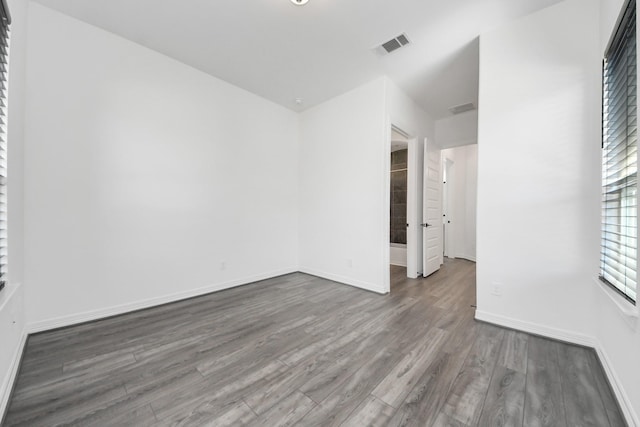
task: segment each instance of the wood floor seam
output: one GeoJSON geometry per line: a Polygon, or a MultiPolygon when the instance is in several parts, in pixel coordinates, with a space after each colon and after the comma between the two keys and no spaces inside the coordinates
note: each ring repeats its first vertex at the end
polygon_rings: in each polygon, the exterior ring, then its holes
{"type": "MultiPolygon", "coordinates": [[[[559,378],[559,383],[561,392],[562,404],[563,408],[566,408],[566,406],[564,388],[563,379],[561,375],[559,378]]],[[[566,412],[565,410],[563,414],[564,416],[564,425],[568,426],[570,425],[568,417],[566,412]]],[[[554,346],[555,353],[558,360],[560,359],[559,348],[556,346],[554,346]]]]}
{"type": "Polygon", "coordinates": [[[303,394],[311,400],[315,405],[319,405],[320,403],[316,401],[310,396],[306,393],[299,389],[298,390],[299,392],[303,394]]]}
{"type": "Polygon", "coordinates": [[[259,416],[259,415],[251,405],[243,398],[242,401],[249,407],[256,417],[257,419],[259,416]]]}
{"type": "MultiPolygon", "coordinates": [[[[525,391],[524,398],[524,404],[521,419],[521,425],[525,426],[525,421],[527,402],[527,394],[526,392],[527,388],[528,376],[528,372],[529,368],[528,363],[525,363],[525,383],[524,387],[525,391]]],[[[527,349],[527,360],[528,358],[528,347],[527,349]]]]}
{"type": "MultiPolygon", "coordinates": [[[[486,409],[486,404],[488,396],[489,396],[490,388],[487,388],[484,394],[484,396],[482,400],[482,410],[479,415],[479,420],[481,420],[487,408],[486,409]]],[[[491,379],[490,384],[494,379],[494,375],[496,371],[498,364],[498,359],[497,357],[495,361],[492,365],[491,372],[491,376],[490,374],[491,379]]],[[[500,351],[504,345],[506,337],[503,334],[499,347],[500,351]]]]}
{"type": "Polygon", "coordinates": [[[159,422],[160,421],[156,415],[154,410],[151,404],[146,405],[149,407],[153,415],[156,422],[159,422]]]}

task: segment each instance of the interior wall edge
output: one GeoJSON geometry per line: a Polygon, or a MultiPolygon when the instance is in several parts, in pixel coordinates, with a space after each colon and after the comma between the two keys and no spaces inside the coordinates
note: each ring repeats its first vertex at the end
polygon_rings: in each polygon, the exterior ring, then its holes
{"type": "Polygon", "coordinates": [[[595,348],[596,342],[595,337],[571,331],[537,323],[525,321],[480,310],[476,310],[475,319],[481,321],[512,329],[521,331],[577,345],[595,348]]]}
{"type": "Polygon", "coordinates": [[[375,284],[347,277],[304,267],[300,267],[299,272],[326,279],[345,285],[346,285],[383,295],[389,293],[389,291],[375,284]]]}
{"type": "Polygon", "coordinates": [[[478,145],[478,141],[476,137],[475,139],[471,139],[461,140],[441,147],[442,150],[464,147],[471,145],[478,145]]]}
{"type": "Polygon", "coordinates": [[[24,328],[21,333],[21,337],[18,345],[15,350],[9,369],[9,374],[1,386],[0,391],[1,400],[0,401],[0,425],[4,425],[4,419],[8,410],[10,398],[11,398],[14,386],[16,382],[23,354],[26,346],[28,335],[27,331],[24,328]]]}
{"type": "Polygon", "coordinates": [[[236,287],[251,284],[251,283],[297,272],[299,268],[291,267],[265,273],[210,285],[185,291],[110,307],[34,322],[26,324],[26,331],[30,334],[37,333],[97,320],[170,303],[236,287]]]}
{"type": "Polygon", "coordinates": [[[524,321],[479,310],[476,310],[475,317],[476,320],[516,330],[543,337],[591,348],[595,350],[609,382],[626,420],[630,427],[640,427],[640,422],[638,416],[635,412],[618,376],[605,350],[596,337],[582,334],[567,330],[552,327],[536,323],[524,321]]]}
{"type": "Polygon", "coordinates": [[[626,393],[609,357],[604,347],[597,338],[594,338],[595,343],[594,347],[600,362],[605,372],[607,378],[627,423],[632,427],[640,427],[640,417],[634,410],[630,400],[626,393]]]}
{"type": "Polygon", "coordinates": [[[407,264],[399,261],[391,261],[390,264],[391,265],[402,267],[407,267],[407,264]]]}

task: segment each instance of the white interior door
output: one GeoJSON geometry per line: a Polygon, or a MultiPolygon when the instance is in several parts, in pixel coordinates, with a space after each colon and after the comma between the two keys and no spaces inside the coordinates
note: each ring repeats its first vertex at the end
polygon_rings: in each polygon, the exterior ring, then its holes
{"type": "Polygon", "coordinates": [[[432,150],[429,146],[429,142],[425,139],[424,150],[424,157],[425,161],[424,170],[423,220],[422,225],[424,227],[423,240],[423,276],[427,276],[438,270],[441,267],[443,242],[442,213],[441,184],[441,168],[442,162],[440,150],[432,150]]]}

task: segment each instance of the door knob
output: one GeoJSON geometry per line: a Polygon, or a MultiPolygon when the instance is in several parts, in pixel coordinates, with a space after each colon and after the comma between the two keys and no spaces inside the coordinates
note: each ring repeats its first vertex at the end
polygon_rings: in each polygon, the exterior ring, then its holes
{"type": "Polygon", "coordinates": [[[425,223],[421,224],[421,225],[426,228],[430,226],[431,226],[431,225],[427,223],[425,223]]]}

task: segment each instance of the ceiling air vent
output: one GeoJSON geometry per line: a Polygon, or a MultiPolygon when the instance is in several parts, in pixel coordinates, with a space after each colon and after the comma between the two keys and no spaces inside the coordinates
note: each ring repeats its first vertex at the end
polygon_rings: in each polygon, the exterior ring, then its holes
{"type": "Polygon", "coordinates": [[[476,108],[474,104],[472,103],[465,103],[467,104],[463,104],[451,107],[449,109],[454,115],[469,111],[475,110],[476,108]]]}
{"type": "Polygon", "coordinates": [[[404,33],[384,43],[378,47],[379,52],[384,54],[385,53],[387,54],[399,49],[404,46],[408,45],[410,42],[407,36],[404,33]]]}

